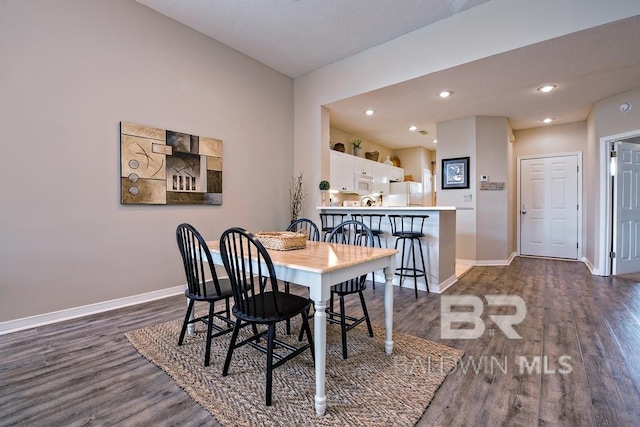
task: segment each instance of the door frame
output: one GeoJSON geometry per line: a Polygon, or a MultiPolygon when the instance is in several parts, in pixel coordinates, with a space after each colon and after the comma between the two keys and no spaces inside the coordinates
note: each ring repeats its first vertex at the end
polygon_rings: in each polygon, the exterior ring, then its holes
{"type": "Polygon", "coordinates": [[[521,202],[521,160],[526,160],[570,156],[577,156],[578,173],[577,182],[577,198],[578,202],[577,217],[577,236],[578,242],[577,261],[584,259],[583,230],[583,172],[584,168],[582,160],[582,152],[569,152],[553,153],[533,155],[518,156],[516,160],[516,176],[517,180],[516,187],[516,233],[517,238],[516,245],[517,256],[521,256],[521,216],[520,212],[521,202]]]}
{"type": "Polygon", "coordinates": [[[627,132],[603,137],[600,138],[600,157],[601,161],[600,174],[600,199],[599,246],[600,248],[598,266],[592,270],[593,274],[604,276],[610,276],[612,273],[612,260],[609,256],[612,246],[613,238],[612,234],[613,222],[613,193],[612,188],[613,182],[611,174],[611,163],[609,153],[611,143],[620,140],[640,137],[640,130],[635,130],[627,132]]]}

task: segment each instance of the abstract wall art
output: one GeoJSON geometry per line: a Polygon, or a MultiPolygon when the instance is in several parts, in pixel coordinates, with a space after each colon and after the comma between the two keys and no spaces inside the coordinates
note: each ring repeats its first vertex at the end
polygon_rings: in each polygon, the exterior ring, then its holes
{"type": "Polygon", "coordinates": [[[460,158],[442,159],[442,189],[464,189],[469,188],[469,157],[458,157],[460,158]]]}
{"type": "Polygon", "coordinates": [[[121,204],[135,204],[170,205],[181,204],[222,205],[222,140],[204,137],[125,122],[121,122],[121,204]]]}

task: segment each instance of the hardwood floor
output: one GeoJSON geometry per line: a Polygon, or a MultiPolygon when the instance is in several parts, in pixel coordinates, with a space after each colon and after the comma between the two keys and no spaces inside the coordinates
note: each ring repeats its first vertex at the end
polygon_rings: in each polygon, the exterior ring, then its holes
{"type": "MultiPolygon", "coordinates": [[[[422,293],[416,301],[410,284],[394,292],[394,329],[464,350],[465,356],[455,372],[448,376],[418,425],[423,426],[565,425],[574,426],[639,426],[640,419],[640,285],[631,281],[592,276],[582,263],[517,257],[509,267],[473,267],[445,295],[485,296],[502,294],[523,297],[527,310],[525,320],[513,327],[523,339],[509,339],[487,316],[498,314],[515,314],[514,308],[484,305],[482,318],[486,320],[486,329],[479,339],[441,339],[441,295],[422,293]]],[[[124,337],[124,332],[167,320],[181,318],[185,311],[184,297],[174,297],[79,319],[0,336],[0,426],[19,425],[39,426],[122,425],[217,425],[214,420],[164,373],[138,354],[124,337]]],[[[366,300],[373,323],[384,326],[383,289],[380,285],[377,290],[367,289],[366,300]]]]}

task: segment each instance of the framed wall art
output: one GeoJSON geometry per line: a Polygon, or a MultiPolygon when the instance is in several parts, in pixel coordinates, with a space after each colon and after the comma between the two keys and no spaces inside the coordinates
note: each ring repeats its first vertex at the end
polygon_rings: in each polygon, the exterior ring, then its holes
{"type": "Polygon", "coordinates": [[[173,205],[179,204],[222,205],[222,140],[203,137],[126,122],[121,122],[121,204],[132,204],[173,205]]]}
{"type": "Polygon", "coordinates": [[[469,188],[469,157],[460,157],[458,158],[442,159],[442,189],[462,189],[469,188]]]}

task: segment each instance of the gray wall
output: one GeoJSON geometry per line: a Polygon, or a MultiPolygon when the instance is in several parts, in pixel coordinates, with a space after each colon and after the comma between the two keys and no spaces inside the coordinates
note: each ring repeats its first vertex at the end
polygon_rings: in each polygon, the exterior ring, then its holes
{"type": "Polygon", "coordinates": [[[184,221],[194,224],[207,238],[216,239],[226,227],[240,225],[252,230],[284,228],[288,222],[288,183],[293,171],[293,80],[132,0],[43,1],[0,1],[0,145],[0,181],[2,185],[0,232],[0,322],[172,287],[185,283],[174,236],[176,225],[184,221]],[[129,121],[223,140],[223,206],[122,206],[119,200],[119,121],[129,121]]]}

